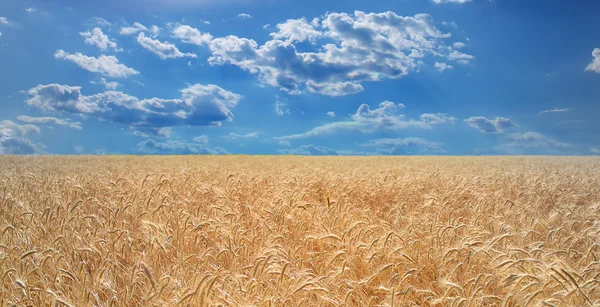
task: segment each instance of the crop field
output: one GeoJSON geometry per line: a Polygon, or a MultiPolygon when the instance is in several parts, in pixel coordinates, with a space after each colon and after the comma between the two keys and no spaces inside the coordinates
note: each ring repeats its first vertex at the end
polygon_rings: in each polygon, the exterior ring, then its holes
{"type": "Polygon", "coordinates": [[[304,157],[282,156],[75,156],[0,156],[0,306],[600,306],[600,159],[579,157],[304,157]]]}

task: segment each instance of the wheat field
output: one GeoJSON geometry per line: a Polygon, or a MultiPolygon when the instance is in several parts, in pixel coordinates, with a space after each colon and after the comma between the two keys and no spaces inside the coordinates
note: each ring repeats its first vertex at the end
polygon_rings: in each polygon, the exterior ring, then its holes
{"type": "Polygon", "coordinates": [[[76,157],[42,156],[36,157],[0,156],[0,306],[600,306],[600,159],[579,157],[343,157],[243,156],[80,156],[76,157]]]}

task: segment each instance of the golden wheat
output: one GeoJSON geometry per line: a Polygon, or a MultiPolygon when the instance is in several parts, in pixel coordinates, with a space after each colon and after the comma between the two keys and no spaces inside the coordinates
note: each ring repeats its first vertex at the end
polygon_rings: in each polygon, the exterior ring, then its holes
{"type": "Polygon", "coordinates": [[[321,157],[179,156],[35,157],[1,156],[0,165],[0,306],[424,306],[600,306],[600,159],[577,157],[375,157],[321,157]]]}

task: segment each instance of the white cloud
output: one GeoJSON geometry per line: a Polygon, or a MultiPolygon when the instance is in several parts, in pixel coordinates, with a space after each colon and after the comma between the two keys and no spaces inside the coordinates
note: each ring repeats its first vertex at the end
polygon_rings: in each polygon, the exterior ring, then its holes
{"type": "Polygon", "coordinates": [[[122,27],[120,33],[122,35],[131,35],[135,34],[139,32],[148,31],[148,30],[145,26],[138,22],[134,22],[134,23],[132,26],[128,27],[122,27]]]}
{"type": "Polygon", "coordinates": [[[26,104],[48,112],[67,112],[72,114],[95,117],[101,120],[124,125],[143,133],[156,135],[160,133],[160,128],[182,126],[220,126],[223,121],[230,121],[234,118],[231,109],[235,108],[242,96],[225,90],[215,85],[210,84],[206,85],[196,84],[181,90],[181,98],[173,99],[162,99],[158,98],[142,99],[119,92],[109,91],[88,96],[82,95],[80,87],[54,84],[36,86],[28,91],[29,97],[26,104]]]}
{"type": "Polygon", "coordinates": [[[176,46],[168,42],[161,42],[157,40],[145,36],[144,33],[140,33],[137,38],[138,43],[145,49],[146,49],[159,56],[162,60],[175,58],[186,57],[197,58],[196,54],[192,53],[184,53],[180,52],[176,46]]]}
{"type": "Polygon", "coordinates": [[[39,144],[33,144],[27,137],[30,135],[41,133],[39,127],[29,124],[21,125],[8,120],[4,120],[0,122],[0,154],[33,154],[40,153],[43,149],[43,145],[39,144]]]}
{"type": "Polygon", "coordinates": [[[555,108],[547,110],[541,111],[540,113],[557,113],[568,112],[572,110],[568,108],[562,108],[562,109],[555,107],[555,108]]]}
{"type": "Polygon", "coordinates": [[[277,99],[274,105],[275,107],[275,114],[279,116],[287,115],[291,114],[285,103],[279,101],[278,97],[276,96],[277,99]]]}
{"type": "Polygon", "coordinates": [[[271,38],[282,40],[290,43],[308,41],[313,42],[317,39],[323,36],[323,33],[317,30],[314,25],[308,22],[304,17],[300,19],[290,19],[283,23],[277,25],[278,32],[274,32],[270,34],[271,38]]]}
{"type": "Polygon", "coordinates": [[[473,0],[432,0],[433,3],[439,4],[454,3],[459,4],[463,4],[471,1],[473,0]]]}
{"type": "Polygon", "coordinates": [[[446,64],[448,63],[443,63],[437,62],[435,64],[435,68],[436,68],[441,72],[449,69],[453,69],[453,66],[446,64]]]}
{"type": "Polygon", "coordinates": [[[327,116],[330,116],[328,117],[333,118],[337,115],[332,111],[328,112],[327,111],[327,116]]]}
{"type": "Polygon", "coordinates": [[[161,28],[155,25],[152,25],[149,30],[152,34],[153,36],[157,36],[160,33],[161,29],[161,28]]]}
{"type": "Polygon", "coordinates": [[[227,135],[221,137],[234,140],[242,138],[256,138],[258,137],[258,133],[254,132],[245,134],[240,134],[231,132],[227,135]]]}
{"type": "Polygon", "coordinates": [[[471,117],[463,121],[467,123],[472,127],[478,130],[483,133],[490,134],[497,134],[504,133],[506,129],[516,126],[510,119],[503,117],[497,117],[494,119],[489,119],[485,117],[477,116],[479,117],[471,117]]]}
{"type": "Polygon", "coordinates": [[[101,28],[97,27],[91,31],[85,32],[81,32],[80,35],[85,38],[85,43],[96,46],[102,50],[107,50],[109,47],[117,51],[121,50],[117,48],[117,44],[109,39],[109,37],[102,32],[101,28]]]}
{"type": "Polygon", "coordinates": [[[208,33],[203,33],[198,30],[187,25],[182,25],[175,28],[172,32],[173,36],[181,40],[185,43],[198,45],[209,44],[213,37],[208,33]]]}
{"type": "Polygon", "coordinates": [[[100,17],[93,17],[89,20],[89,24],[94,25],[105,27],[109,27],[113,25],[105,19],[100,17]]]}
{"type": "Polygon", "coordinates": [[[452,46],[444,46],[444,40],[450,37],[451,33],[444,33],[437,29],[433,18],[426,14],[404,17],[391,12],[377,13],[366,13],[357,11],[353,14],[339,13],[328,13],[309,22],[304,18],[286,21],[277,25],[277,30],[269,35],[273,38],[260,46],[255,40],[230,35],[213,39],[210,44],[212,55],[209,59],[210,65],[219,65],[230,64],[235,65],[257,76],[261,82],[278,88],[292,94],[297,94],[307,91],[332,96],[348,95],[363,91],[362,82],[400,78],[419,69],[425,63],[420,59],[429,56],[445,57],[454,60],[469,60],[475,57],[453,50],[452,46]],[[310,51],[302,52],[300,48],[306,48],[306,44],[297,43],[309,42],[315,45],[310,51]]]}
{"type": "Polygon", "coordinates": [[[9,24],[9,22],[7,18],[5,17],[0,17],[0,24],[5,24],[5,25],[9,24]]]}
{"type": "Polygon", "coordinates": [[[303,133],[274,138],[278,140],[288,140],[306,138],[343,131],[349,131],[363,133],[372,133],[380,131],[396,131],[410,128],[431,129],[436,125],[454,123],[457,119],[445,113],[429,114],[422,114],[419,120],[411,119],[406,119],[403,114],[397,114],[399,110],[404,108],[404,104],[398,104],[388,101],[381,102],[378,108],[373,110],[366,104],[362,104],[358,109],[356,113],[352,116],[352,120],[328,123],[314,128],[303,133]]]}
{"type": "Polygon", "coordinates": [[[129,130],[131,130],[127,133],[130,134],[146,138],[152,137],[169,138],[173,135],[173,131],[171,127],[164,127],[160,128],[152,127],[144,127],[138,128],[134,127],[130,127],[129,130]]]}
{"type": "Polygon", "coordinates": [[[188,143],[176,140],[168,140],[164,142],[158,142],[149,138],[148,140],[141,142],[137,145],[139,151],[148,153],[159,154],[225,154],[228,152],[222,148],[210,148],[207,144],[197,143],[188,143]]]}
{"type": "Polygon", "coordinates": [[[464,43],[460,42],[456,42],[453,44],[454,48],[459,49],[466,47],[466,45],[464,43]]]}
{"type": "Polygon", "coordinates": [[[78,130],[82,129],[80,122],[73,122],[67,119],[61,119],[54,117],[32,117],[23,115],[16,118],[23,122],[34,124],[55,125],[68,127],[74,129],[78,129],[78,130]]]}
{"type": "Polygon", "coordinates": [[[30,8],[26,8],[25,11],[28,13],[33,13],[37,11],[37,9],[32,7],[28,7],[30,8]]]}
{"type": "Polygon", "coordinates": [[[202,135],[195,137],[192,139],[194,142],[206,145],[208,144],[208,136],[206,135],[202,135]]]}
{"type": "Polygon", "coordinates": [[[57,59],[62,59],[71,61],[80,67],[91,72],[96,72],[109,77],[118,78],[125,78],[130,76],[139,74],[139,72],[120,63],[116,57],[102,55],[97,58],[84,55],[78,52],[73,54],[67,53],[63,50],[59,50],[53,55],[57,59]]]}
{"type": "Polygon", "coordinates": [[[287,141],[283,140],[278,143],[279,145],[280,146],[291,147],[291,143],[287,141]]]}
{"type": "Polygon", "coordinates": [[[474,59],[474,56],[458,51],[454,50],[448,55],[448,59],[451,60],[455,60],[460,63],[463,64],[468,64],[470,59],[471,60],[474,59]]]}
{"type": "MultiPolygon", "coordinates": [[[[112,81],[110,82],[105,79],[106,78],[101,78],[100,80],[100,84],[104,86],[105,90],[108,90],[113,91],[115,90],[120,86],[122,85],[117,82],[112,81]]],[[[90,83],[94,84],[98,84],[98,83],[94,81],[90,81],[90,83]]]]}
{"type": "Polygon", "coordinates": [[[456,120],[456,118],[446,113],[426,113],[421,115],[420,116],[420,121],[426,124],[431,126],[435,125],[448,124],[453,124],[456,120]]]}
{"type": "Polygon", "coordinates": [[[253,17],[249,14],[245,13],[241,13],[239,14],[235,17],[242,19],[249,19],[253,17]]]}
{"type": "Polygon", "coordinates": [[[406,138],[390,138],[376,139],[360,145],[363,147],[372,147],[377,148],[377,152],[381,154],[396,155],[416,154],[437,153],[444,152],[442,143],[434,142],[421,138],[411,137],[406,138]]]}
{"type": "Polygon", "coordinates": [[[555,154],[556,153],[567,153],[575,149],[571,144],[560,142],[553,138],[537,132],[525,132],[523,133],[516,133],[505,136],[507,143],[495,147],[496,150],[502,151],[510,154],[539,153],[555,154]]]}
{"type": "Polygon", "coordinates": [[[595,48],[592,53],[592,55],[594,58],[592,62],[586,67],[585,71],[593,71],[597,73],[600,73],[600,48],[595,48]]]}
{"type": "Polygon", "coordinates": [[[83,146],[81,145],[76,145],[78,146],[74,146],[74,150],[76,154],[83,154],[85,151],[83,146]]]}

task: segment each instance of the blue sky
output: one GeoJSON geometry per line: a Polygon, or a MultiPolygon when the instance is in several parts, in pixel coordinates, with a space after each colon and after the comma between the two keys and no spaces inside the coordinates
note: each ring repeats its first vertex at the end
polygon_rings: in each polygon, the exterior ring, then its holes
{"type": "Polygon", "coordinates": [[[398,155],[500,155],[505,154],[600,155],[600,36],[600,3],[596,1],[439,0],[358,1],[156,0],[101,1],[0,1],[0,153],[33,154],[172,154],[187,153],[210,154],[398,155]]]}

